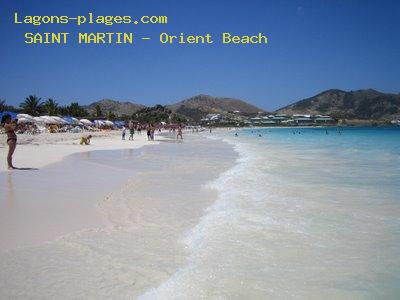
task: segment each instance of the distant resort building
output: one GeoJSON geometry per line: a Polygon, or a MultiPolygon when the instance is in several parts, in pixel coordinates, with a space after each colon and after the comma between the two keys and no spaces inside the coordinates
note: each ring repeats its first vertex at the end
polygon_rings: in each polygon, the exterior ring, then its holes
{"type": "Polygon", "coordinates": [[[323,124],[330,123],[336,123],[336,122],[333,118],[329,116],[317,115],[314,120],[317,123],[325,123],[323,124]]]}
{"type": "Polygon", "coordinates": [[[220,125],[222,126],[230,124],[230,125],[235,124],[234,126],[298,126],[333,125],[338,122],[330,116],[324,115],[318,115],[296,114],[292,115],[280,114],[271,114],[267,115],[259,113],[256,116],[248,117],[241,115],[239,111],[234,111],[230,113],[220,113],[208,114],[201,119],[200,123],[203,125],[220,125]]]}
{"type": "Polygon", "coordinates": [[[392,124],[400,126],[400,119],[398,120],[392,120],[391,123],[392,124]]]}
{"type": "Polygon", "coordinates": [[[254,126],[301,126],[322,125],[322,124],[327,125],[336,124],[336,120],[330,116],[318,115],[307,115],[297,114],[291,115],[281,114],[273,115],[271,114],[267,116],[262,116],[258,115],[257,117],[250,118],[250,123],[254,126]]]}

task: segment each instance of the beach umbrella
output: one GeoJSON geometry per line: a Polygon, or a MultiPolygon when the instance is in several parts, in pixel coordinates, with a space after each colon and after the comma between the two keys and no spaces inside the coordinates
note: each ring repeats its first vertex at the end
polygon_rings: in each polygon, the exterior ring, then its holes
{"type": "Polygon", "coordinates": [[[81,123],[78,119],[73,117],[69,117],[72,124],[81,124],[81,123]]]}
{"type": "Polygon", "coordinates": [[[23,118],[28,119],[33,119],[33,116],[32,116],[28,114],[17,114],[17,118],[19,119],[23,118]]]}
{"type": "Polygon", "coordinates": [[[67,116],[63,118],[64,120],[70,124],[77,125],[81,124],[79,120],[76,118],[69,116],[67,116]]]}
{"type": "Polygon", "coordinates": [[[2,116],[6,115],[10,115],[12,119],[13,120],[17,119],[17,113],[9,111],[2,111],[4,112],[0,113],[0,118],[2,118],[2,116]]]}
{"type": "Polygon", "coordinates": [[[21,119],[22,121],[17,123],[34,123],[35,121],[33,116],[26,114],[17,114],[17,119],[19,120],[21,119]]]}
{"type": "Polygon", "coordinates": [[[90,126],[94,124],[90,121],[86,119],[80,119],[80,122],[85,125],[89,125],[90,126]]]}
{"type": "Polygon", "coordinates": [[[96,120],[94,121],[95,125],[99,127],[100,126],[104,126],[105,124],[105,122],[100,120],[96,120]]]}
{"type": "Polygon", "coordinates": [[[114,122],[115,126],[120,127],[125,126],[125,121],[119,121],[121,120],[117,121],[114,122]]]}
{"type": "Polygon", "coordinates": [[[25,118],[18,118],[18,124],[31,123],[35,122],[34,121],[33,119],[25,118]]]}
{"type": "Polygon", "coordinates": [[[58,125],[63,123],[57,118],[59,117],[44,116],[40,117],[43,119],[45,124],[56,124],[58,125]]]}
{"type": "Polygon", "coordinates": [[[70,124],[73,124],[74,123],[71,117],[64,117],[62,118],[66,123],[70,124]]]}
{"type": "Polygon", "coordinates": [[[41,117],[35,117],[33,118],[35,123],[40,124],[44,124],[45,123],[45,119],[41,117]]]}
{"type": "Polygon", "coordinates": [[[71,117],[72,123],[75,124],[80,124],[80,122],[77,118],[71,117]]]}
{"type": "Polygon", "coordinates": [[[50,119],[52,118],[48,116],[41,116],[40,118],[42,119],[44,123],[49,124],[54,120],[50,119]]]}
{"type": "Polygon", "coordinates": [[[52,116],[54,117],[50,117],[57,122],[59,122],[56,124],[69,124],[69,122],[68,122],[62,118],[61,118],[57,116],[52,116]]]}

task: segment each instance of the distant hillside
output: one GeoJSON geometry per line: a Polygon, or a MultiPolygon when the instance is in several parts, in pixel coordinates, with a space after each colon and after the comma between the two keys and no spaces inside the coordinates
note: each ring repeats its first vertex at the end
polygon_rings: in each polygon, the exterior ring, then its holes
{"type": "Polygon", "coordinates": [[[332,89],[323,92],[315,96],[297,102],[277,110],[275,113],[294,114],[326,114],[337,118],[356,119],[392,119],[400,116],[400,94],[392,94],[382,93],[372,89],[353,91],[348,92],[336,89],[332,89]]]}
{"type": "Polygon", "coordinates": [[[131,115],[141,109],[145,107],[144,105],[137,104],[130,102],[122,102],[109,99],[104,99],[99,101],[91,103],[91,104],[85,107],[85,108],[90,114],[94,114],[96,111],[96,106],[99,105],[103,113],[104,114],[110,111],[119,116],[122,115],[131,115]]]}
{"type": "Polygon", "coordinates": [[[207,114],[212,113],[221,113],[228,112],[239,111],[243,114],[255,114],[263,110],[242,100],[230,98],[226,98],[214,97],[206,95],[199,95],[184,100],[174,104],[166,106],[174,112],[188,117],[196,121],[198,121],[207,114]]]}

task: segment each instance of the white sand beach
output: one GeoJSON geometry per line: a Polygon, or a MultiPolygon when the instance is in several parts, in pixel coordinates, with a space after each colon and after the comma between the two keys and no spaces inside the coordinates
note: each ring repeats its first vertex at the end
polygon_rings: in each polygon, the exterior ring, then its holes
{"type": "MultiPolygon", "coordinates": [[[[105,298],[122,299],[134,298],[158,286],[185,264],[190,254],[188,247],[182,240],[196,225],[217,196],[216,190],[205,188],[205,184],[233,165],[236,155],[231,146],[220,141],[210,141],[204,138],[186,136],[184,141],[156,137],[160,142],[147,142],[147,137],[135,135],[135,142],[121,141],[119,134],[101,133],[94,136],[92,146],[77,145],[79,136],[66,134],[42,135],[21,139],[15,154],[15,165],[23,167],[34,167],[40,170],[0,172],[0,194],[3,200],[0,205],[0,298],[14,299],[33,298],[47,299],[62,298],[86,299],[91,298],[101,299],[105,298]]],[[[3,152],[1,159],[5,159],[3,152]]]]}
{"type": "MultiPolygon", "coordinates": [[[[36,135],[25,135],[27,134],[18,135],[18,145],[14,157],[14,162],[17,167],[32,168],[40,168],[59,161],[71,154],[91,151],[102,150],[129,149],[135,149],[145,145],[157,143],[157,141],[151,142],[147,141],[146,134],[136,135],[134,141],[121,140],[121,131],[105,131],[103,132],[69,133],[44,133],[36,135]],[[79,145],[81,136],[89,135],[90,133],[93,137],[90,145],[79,145]]],[[[8,148],[6,144],[6,137],[3,135],[0,144],[0,172],[7,170],[6,159],[8,148]]],[[[164,137],[158,136],[159,140],[164,137]]]]}
{"type": "MultiPolygon", "coordinates": [[[[132,151],[146,145],[155,145],[157,141],[147,141],[146,135],[136,135],[134,141],[122,140],[119,131],[77,134],[67,133],[47,133],[36,135],[18,135],[19,141],[14,157],[14,165],[23,170],[6,171],[6,160],[7,148],[3,143],[0,159],[3,163],[0,170],[1,178],[1,188],[0,195],[8,201],[1,203],[0,217],[2,225],[0,229],[0,247],[6,249],[32,245],[51,240],[59,236],[78,230],[103,226],[106,222],[105,218],[96,210],[96,202],[124,182],[125,177],[117,170],[105,170],[111,173],[104,177],[95,172],[105,172],[102,168],[93,164],[84,166],[78,163],[73,164],[75,160],[88,158],[93,151],[127,150],[132,151]],[[79,145],[80,137],[90,134],[94,136],[90,145],[79,145]],[[85,155],[71,160],[72,164],[63,162],[66,158],[75,155],[85,155]],[[103,184],[99,187],[97,177],[101,179],[103,184]],[[62,165],[53,165],[62,161],[62,165]],[[86,171],[86,176],[81,174],[86,171]]],[[[164,139],[161,135],[157,139],[164,139]]]]}

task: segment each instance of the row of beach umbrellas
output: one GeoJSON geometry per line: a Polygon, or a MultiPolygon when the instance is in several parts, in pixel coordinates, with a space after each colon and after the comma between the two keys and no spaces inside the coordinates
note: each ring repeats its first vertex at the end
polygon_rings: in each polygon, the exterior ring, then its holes
{"type": "Polygon", "coordinates": [[[87,119],[79,119],[72,117],[63,117],[63,118],[56,116],[46,116],[34,117],[28,114],[19,114],[8,112],[0,113],[0,118],[1,115],[10,114],[13,119],[18,119],[19,124],[29,123],[42,124],[46,124],[51,125],[49,124],[64,125],[68,124],[71,125],[78,125],[95,126],[99,127],[104,126],[111,126],[118,125],[118,121],[115,122],[115,125],[112,121],[106,120],[99,120],[91,121],[87,119]]]}

